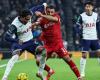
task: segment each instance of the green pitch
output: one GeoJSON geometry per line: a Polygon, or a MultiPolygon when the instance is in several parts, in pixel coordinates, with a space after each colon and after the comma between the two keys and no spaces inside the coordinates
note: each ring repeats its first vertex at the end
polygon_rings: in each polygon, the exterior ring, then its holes
{"type": "MultiPolygon", "coordinates": [[[[75,76],[71,70],[70,69],[68,65],[66,65],[66,64],[63,60],[59,59],[50,59],[47,61],[47,65],[48,63],[51,67],[52,68],[55,70],[55,74],[52,76],[50,80],[77,80],[75,76]]],[[[36,74],[38,68],[37,67],[35,63],[35,60],[26,60],[18,63],[16,63],[9,76],[9,80],[16,80],[17,75],[20,73],[24,72],[28,74],[29,80],[41,80],[37,78],[35,74],[36,74]]],[[[100,80],[100,66],[97,61],[97,59],[89,59],[87,60],[86,73],[86,80],[100,80]]],[[[1,80],[1,78],[4,72],[5,68],[5,67],[1,68],[0,69],[0,80],[1,80]]],[[[75,58],[72,60],[74,60],[78,67],[79,69],[79,60],[81,59],[77,59],[75,58]]],[[[7,60],[1,60],[0,63],[0,65],[7,63],[7,60]]]]}

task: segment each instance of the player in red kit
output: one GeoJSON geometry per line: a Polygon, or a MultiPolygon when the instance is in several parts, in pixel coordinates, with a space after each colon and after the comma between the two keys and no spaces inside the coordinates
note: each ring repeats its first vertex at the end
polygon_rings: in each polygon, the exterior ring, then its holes
{"type": "MultiPolygon", "coordinates": [[[[41,12],[37,11],[35,12],[36,16],[40,17],[41,19],[38,21],[32,24],[35,25],[40,25],[42,29],[42,33],[41,38],[42,39],[44,43],[44,47],[46,48],[47,52],[47,59],[50,58],[53,52],[56,52],[60,58],[62,58],[70,67],[77,77],[78,80],[82,80],[80,76],[79,70],[78,69],[75,64],[69,56],[68,52],[64,47],[61,33],[60,24],[61,26],[60,22],[61,24],[60,20],[60,16],[55,12],[55,8],[52,6],[48,6],[46,9],[46,13],[48,14],[42,14],[41,12]]],[[[46,76],[45,80],[49,80],[51,75],[55,72],[51,69],[49,69],[51,68],[47,65],[46,64],[44,69],[48,72],[47,78],[46,76]]]]}

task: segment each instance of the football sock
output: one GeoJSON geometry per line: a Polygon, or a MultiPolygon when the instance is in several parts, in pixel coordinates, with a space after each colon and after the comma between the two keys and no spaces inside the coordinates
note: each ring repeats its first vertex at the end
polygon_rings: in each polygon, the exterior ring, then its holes
{"type": "Polygon", "coordinates": [[[8,77],[9,74],[14,65],[14,63],[18,60],[19,56],[20,55],[15,54],[17,55],[11,56],[13,57],[9,60],[7,65],[6,68],[5,72],[3,77],[8,77]]]}
{"type": "Polygon", "coordinates": [[[81,76],[85,76],[85,72],[86,60],[85,58],[81,58],[80,63],[80,68],[81,76]]]}
{"type": "Polygon", "coordinates": [[[48,73],[50,71],[50,67],[46,64],[44,68],[48,73]]]}
{"type": "Polygon", "coordinates": [[[100,65],[100,57],[98,57],[98,62],[100,65]]]}
{"type": "Polygon", "coordinates": [[[43,75],[44,67],[45,67],[46,57],[42,56],[41,57],[39,67],[38,74],[39,72],[42,76],[43,75]]]}
{"type": "Polygon", "coordinates": [[[75,74],[77,77],[78,79],[80,76],[80,74],[78,69],[75,64],[71,59],[69,62],[67,62],[72,70],[75,74]]]}

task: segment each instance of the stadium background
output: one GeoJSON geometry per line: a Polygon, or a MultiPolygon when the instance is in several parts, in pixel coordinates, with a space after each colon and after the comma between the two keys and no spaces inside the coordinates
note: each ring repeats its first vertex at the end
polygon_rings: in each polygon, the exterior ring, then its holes
{"type": "MultiPolygon", "coordinates": [[[[77,41],[75,37],[76,35],[74,29],[75,31],[75,23],[78,15],[84,11],[83,6],[83,4],[88,0],[0,0],[0,52],[3,53],[3,58],[7,58],[11,57],[11,54],[6,54],[10,52],[10,50],[11,42],[10,44],[3,39],[4,34],[5,32],[9,27],[11,22],[15,17],[17,14],[17,12],[24,8],[31,8],[33,6],[41,4],[44,2],[46,2],[55,6],[57,11],[61,16],[62,28],[62,33],[64,42],[65,42],[69,43],[66,45],[68,50],[71,51],[80,51],[80,46],[81,46],[79,42],[80,41],[77,41]]],[[[95,8],[94,10],[100,14],[100,1],[98,0],[90,0],[95,4],[95,8]]]]}
{"type": "MultiPolygon", "coordinates": [[[[65,45],[67,48],[71,53],[73,57],[72,57],[79,69],[79,63],[81,54],[80,51],[80,45],[79,41],[77,41],[75,37],[76,35],[74,29],[75,31],[75,23],[78,16],[78,15],[84,11],[83,6],[83,5],[87,0],[0,0],[0,80],[1,80],[2,77],[4,73],[5,67],[9,59],[6,59],[11,57],[11,55],[10,48],[11,44],[7,42],[3,39],[4,34],[9,27],[12,20],[16,17],[17,13],[20,9],[27,8],[31,8],[31,7],[36,5],[41,4],[44,2],[46,2],[50,4],[53,4],[56,8],[56,9],[61,16],[61,20],[62,24],[61,23],[63,39],[66,45],[65,45]]],[[[19,73],[24,72],[28,74],[29,78],[29,80],[39,80],[35,75],[35,74],[37,71],[37,67],[35,63],[35,59],[33,59],[34,55],[33,57],[30,53],[25,52],[25,54],[21,55],[21,59],[16,63],[9,77],[9,80],[16,80],[16,77],[19,73]],[[27,59],[29,60],[26,60],[27,59]]],[[[67,80],[76,80],[75,76],[70,69],[66,66],[64,62],[60,59],[53,58],[53,59],[48,60],[47,63],[48,64],[56,71],[56,75],[55,73],[54,76],[52,76],[51,80],[66,80],[67,77],[67,80]],[[54,65],[55,64],[57,65],[54,65]]],[[[93,58],[88,58],[87,62],[86,71],[87,76],[86,74],[87,79],[85,80],[100,80],[100,75],[99,77],[100,71],[100,65],[98,65],[97,59],[93,58]]],[[[94,10],[100,14],[100,1],[98,0],[90,0],[95,4],[95,8],[94,10]]],[[[95,55],[91,53],[89,56],[90,57],[95,57],[95,55]]],[[[100,37],[100,30],[99,32],[99,39],[100,37]]]]}

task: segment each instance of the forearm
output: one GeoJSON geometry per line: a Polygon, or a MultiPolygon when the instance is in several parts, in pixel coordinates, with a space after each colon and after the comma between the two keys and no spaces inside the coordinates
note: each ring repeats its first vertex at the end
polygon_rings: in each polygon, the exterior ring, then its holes
{"type": "Polygon", "coordinates": [[[17,37],[16,33],[17,31],[17,29],[15,25],[11,25],[5,34],[4,38],[6,38],[4,39],[10,42],[18,42],[18,39],[14,38],[12,38],[12,37],[14,33],[17,37]]]}
{"type": "Polygon", "coordinates": [[[32,29],[33,29],[40,25],[40,22],[36,21],[38,22],[33,22],[32,25],[32,29]]]}
{"type": "Polygon", "coordinates": [[[11,34],[10,36],[7,32],[4,37],[5,40],[9,42],[18,42],[18,39],[15,39],[11,37],[11,34]]]}
{"type": "Polygon", "coordinates": [[[48,20],[57,22],[59,20],[57,19],[59,18],[48,15],[41,15],[41,17],[48,19],[48,20]]]}

